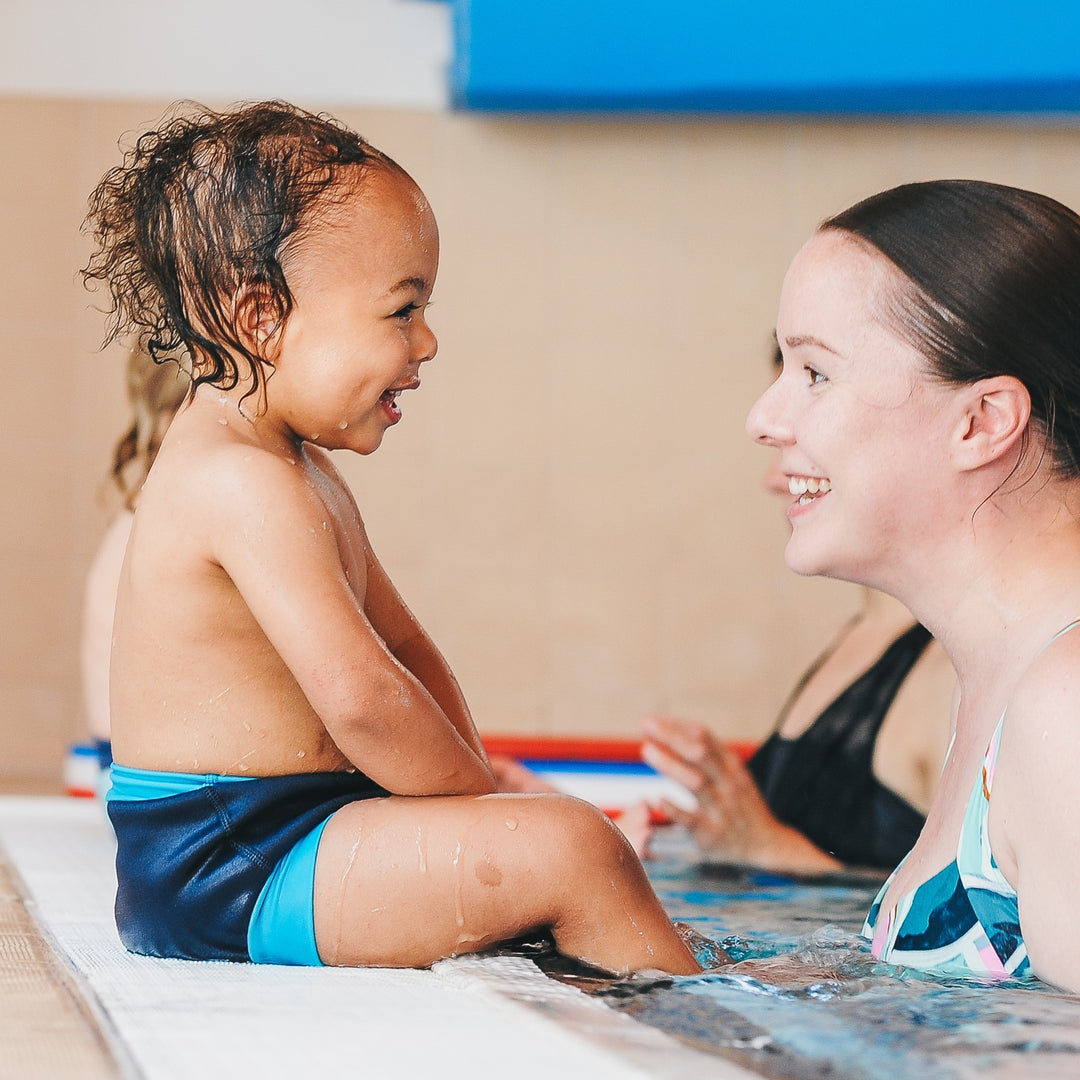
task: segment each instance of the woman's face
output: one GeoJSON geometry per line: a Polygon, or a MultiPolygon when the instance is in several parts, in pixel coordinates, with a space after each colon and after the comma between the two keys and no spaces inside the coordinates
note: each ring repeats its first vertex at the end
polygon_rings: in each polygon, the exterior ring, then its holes
{"type": "Polygon", "coordinates": [[[928,377],[922,356],[890,329],[881,315],[900,278],[887,259],[834,229],[816,234],[793,260],[782,290],[776,333],[784,357],[781,374],[755,404],[746,423],[751,437],[778,450],[778,467],[791,492],[787,514],[793,530],[785,555],[789,566],[801,574],[823,574],[883,587],[920,551],[933,532],[935,499],[944,496],[949,387],[928,377]]]}

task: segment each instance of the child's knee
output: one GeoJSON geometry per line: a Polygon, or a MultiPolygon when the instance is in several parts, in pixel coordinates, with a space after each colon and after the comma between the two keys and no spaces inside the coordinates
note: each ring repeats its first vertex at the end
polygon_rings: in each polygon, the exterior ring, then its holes
{"type": "Polygon", "coordinates": [[[559,795],[545,798],[546,821],[544,825],[552,842],[557,846],[560,859],[564,865],[577,861],[593,867],[597,862],[610,858],[620,861],[632,852],[625,838],[611,820],[593,804],[570,796],[559,795]]]}

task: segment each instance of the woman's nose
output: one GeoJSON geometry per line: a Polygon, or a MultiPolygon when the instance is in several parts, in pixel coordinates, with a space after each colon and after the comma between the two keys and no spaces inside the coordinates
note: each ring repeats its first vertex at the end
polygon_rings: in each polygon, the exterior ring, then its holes
{"type": "Polygon", "coordinates": [[[772,383],[760,396],[750,410],[746,423],[746,429],[749,436],[758,443],[774,446],[781,446],[791,441],[790,424],[787,419],[785,402],[786,392],[785,380],[781,377],[772,383]]]}

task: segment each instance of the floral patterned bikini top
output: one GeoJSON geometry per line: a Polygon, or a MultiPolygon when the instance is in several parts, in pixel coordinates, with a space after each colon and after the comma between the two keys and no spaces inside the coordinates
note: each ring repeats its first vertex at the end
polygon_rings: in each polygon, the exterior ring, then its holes
{"type": "MultiPolygon", "coordinates": [[[[966,809],[954,861],[901,899],[890,911],[883,912],[880,906],[896,874],[896,870],[880,890],[861,931],[871,942],[872,953],[884,962],[947,974],[1005,977],[1030,975],[1030,965],[1020,925],[1017,894],[1001,872],[991,851],[988,820],[995,770],[1005,716],[1004,712],[990,741],[966,809]]],[[[1080,624],[1077,619],[1053,636],[1044,649],[1080,624]]]]}

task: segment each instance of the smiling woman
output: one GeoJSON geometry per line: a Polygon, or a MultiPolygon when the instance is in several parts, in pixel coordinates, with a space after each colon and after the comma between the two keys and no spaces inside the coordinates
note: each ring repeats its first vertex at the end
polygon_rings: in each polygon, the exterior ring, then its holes
{"type": "Polygon", "coordinates": [[[845,234],[832,229],[816,235],[795,258],[782,289],[777,335],[784,357],[783,372],[757,403],[748,423],[768,426],[768,442],[779,449],[779,466],[797,498],[787,511],[794,530],[787,549],[788,565],[799,572],[840,577],[889,590],[889,580],[868,580],[867,555],[896,571],[914,550],[904,535],[926,527],[919,517],[922,504],[933,513],[934,503],[914,500],[916,487],[922,492],[935,473],[927,475],[925,455],[933,443],[912,435],[944,421],[939,399],[945,387],[926,377],[926,362],[916,348],[898,336],[879,316],[880,297],[889,293],[895,274],[884,260],[845,234]]]}
{"type": "Polygon", "coordinates": [[[1033,973],[1073,989],[1080,987],[1080,936],[1073,913],[1080,877],[1074,837],[1080,798],[1069,769],[1080,753],[1080,634],[1073,634],[1080,610],[1080,217],[1062,205],[1035,193],[980,182],[942,181],[901,187],[870,198],[825,223],[796,256],[783,286],[777,328],[785,370],[749,413],[748,431],[757,441],[779,449],[783,471],[796,478],[819,478],[819,496],[793,504],[787,563],[802,573],[828,574],[888,591],[903,601],[943,644],[960,682],[952,745],[925,827],[914,848],[881,891],[864,928],[878,956],[907,965],[982,976],[1033,973]]]}

